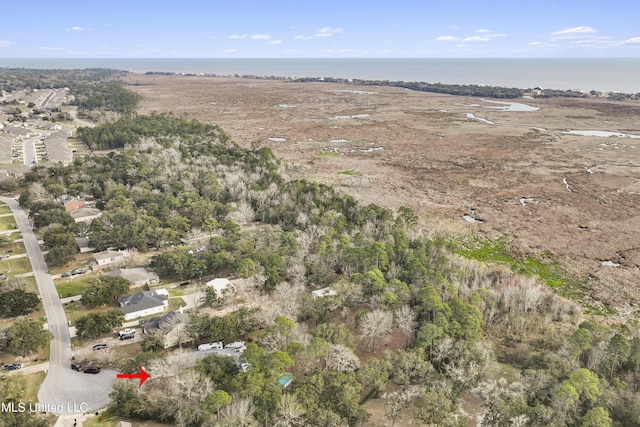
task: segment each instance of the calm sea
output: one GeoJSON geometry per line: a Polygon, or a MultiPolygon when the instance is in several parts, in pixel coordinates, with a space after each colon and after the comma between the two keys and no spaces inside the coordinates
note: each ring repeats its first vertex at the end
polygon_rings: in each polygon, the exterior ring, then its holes
{"type": "Polygon", "coordinates": [[[246,75],[288,77],[328,77],[352,79],[417,81],[459,84],[478,84],[525,88],[532,88],[538,86],[542,88],[611,91],[630,93],[640,93],[640,58],[522,59],[159,59],[0,59],[0,67],[51,68],[73,69],[80,68],[113,68],[142,73],[149,71],[193,73],[208,73],[220,75],[246,75]]]}

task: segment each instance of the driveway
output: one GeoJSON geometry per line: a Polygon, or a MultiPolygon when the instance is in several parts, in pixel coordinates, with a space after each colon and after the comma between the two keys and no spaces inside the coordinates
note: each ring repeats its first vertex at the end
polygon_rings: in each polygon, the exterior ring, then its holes
{"type": "Polygon", "coordinates": [[[111,385],[116,376],[114,371],[104,371],[97,375],[78,373],[70,369],[71,346],[69,328],[65,313],[43,255],[24,210],[19,206],[16,200],[5,197],[0,197],[1,201],[11,208],[18,228],[22,234],[23,242],[35,276],[48,324],[49,329],[53,335],[50,347],[49,371],[38,393],[38,399],[40,403],[54,405],[61,408],[60,413],[76,413],[84,411],[94,411],[107,405],[110,400],[108,395],[111,390],[111,385]]]}

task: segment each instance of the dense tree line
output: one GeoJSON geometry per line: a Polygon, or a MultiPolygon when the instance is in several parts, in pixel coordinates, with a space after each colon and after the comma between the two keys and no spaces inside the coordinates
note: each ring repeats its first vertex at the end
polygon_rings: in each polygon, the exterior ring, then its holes
{"type": "Polygon", "coordinates": [[[140,95],[125,88],[123,83],[119,81],[109,81],[99,85],[88,85],[76,86],[74,89],[75,99],[75,103],[79,108],[87,110],[106,110],[118,113],[126,117],[134,114],[141,99],[140,95]]]}

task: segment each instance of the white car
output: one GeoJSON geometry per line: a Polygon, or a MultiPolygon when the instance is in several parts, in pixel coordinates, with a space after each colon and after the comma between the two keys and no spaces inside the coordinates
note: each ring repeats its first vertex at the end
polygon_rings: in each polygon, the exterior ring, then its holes
{"type": "Polygon", "coordinates": [[[127,328],[122,331],[120,331],[118,332],[120,336],[132,334],[135,334],[135,330],[130,328],[127,328]]]}

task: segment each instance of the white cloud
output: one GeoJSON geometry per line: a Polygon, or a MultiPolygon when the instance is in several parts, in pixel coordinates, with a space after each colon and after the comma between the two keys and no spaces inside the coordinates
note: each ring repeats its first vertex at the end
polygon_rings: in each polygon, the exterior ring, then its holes
{"type": "Polygon", "coordinates": [[[240,51],[236,49],[227,49],[222,52],[224,53],[237,53],[240,51]]]}
{"type": "Polygon", "coordinates": [[[8,48],[12,46],[13,44],[14,43],[8,40],[0,40],[0,48],[8,48]]]}
{"type": "Polygon", "coordinates": [[[40,47],[41,50],[54,51],[65,51],[66,49],[67,48],[57,47],[40,47]]]}
{"type": "Polygon", "coordinates": [[[79,26],[74,26],[70,28],[69,27],[68,31],[79,32],[90,31],[88,30],[90,29],[79,26]]]}
{"type": "Polygon", "coordinates": [[[552,36],[559,36],[570,35],[583,34],[594,33],[598,31],[593,28],[588,26],[579,26],[577,27],[569,28],[564,30],[558,31],[551,33],[552,36]]]}
{"type": "Polygon", "coordinates": [[[294,38],[296,40],[306,40],[310,39],[310,37],[302,35],[295,35],[294,38]]]}
{"type": "Polygon", "coordinates": [[[491,38],[486,36],[470,36],[472,37],[467,37],[462,40],[463,43],[474,42],[486,42],[491,41],[491,38]]]}
{"type": "Polygon", "coordinates": [[[439,41],[458,41],[459,39],[458,37],[452,36],[439,36],[434,40],[439,41]]]}
{"type": "Polygon", "coordinates": [[[250,39],[255,40],[270,40],[272,37],[270,35],[266,34],[254,34],[250,36],[250,39]]]}
{"type": "Polygon", "coordinates": [[[245,39],[249,36],[245,34],[235,34],[227,37],[228,39],[237,40],[245,39]]]}
{"type": "Polygon", "coordinates": [[[274,45],[281,44],[282,42],[282,40],[271,40],[266,43],[268,45],[274,45]]]}
{"type": "Polygon", "coordinates": [[[634,37],[632,38],[627,39],[621,42],[624,44],[640,44],[640,37],[634,37]]]}
{"type": "Polygon", "coordinates": [[[318,29],[316,33],[315,32],[314,37],[329,37],[334,35],[335,34],[340,34],[344,32],[344,30],[340,28],[324,27],[319,29],[318,29]]]}
{"type": "Polygon", "coordinates": [[[476,30],[476,33],[490,33],[493,31],[486,29],[480,29],[476,30]]]}

